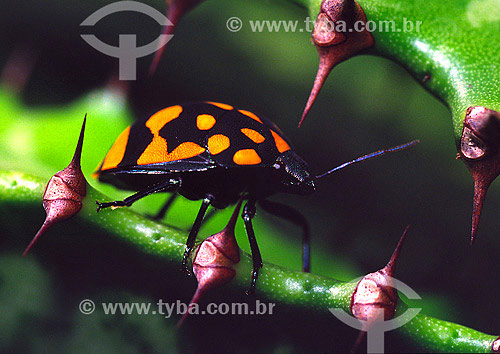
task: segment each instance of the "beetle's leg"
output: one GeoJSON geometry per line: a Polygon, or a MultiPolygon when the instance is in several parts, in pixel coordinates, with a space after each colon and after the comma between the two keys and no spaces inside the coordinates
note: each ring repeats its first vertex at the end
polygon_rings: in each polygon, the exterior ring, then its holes
{"type": "Polygon", "coordinates": [[[212,196],[206,196],[203,200],[202,204],[187,239],[186,246],[182,262],[182,270],[186,272],[189,276],[191,273],[187,267],[187,261],[194,246],[196,239],[198,233],[203,221],[206,212],[213,198],[212,196]]]}
{"type": "MultiPolygon", "coordinates": [[[[161,221],[165,218],[166,214],[173,203],[177,198],[180,195],[177,193],[173,193],[167,200],[165,204],[163,206],[155,216],[150,216],[153,220],[157,221],[161,221]]],[[[205,223],[215,215],[216,211],[216,209],[212,208],[206,214],[203,220],[202,225],[205,223]]]]}
{"type": "Polygon", "coordinates": [[[252,224],[252,219],[255,215],[256,210],[255,205],[255,201],[249,200],[243,209],[242,216],[245,226],[251,249],[253,265],[252,278],[250,288],[246,293],[250,295],[254,294],[255,288],[259,273],[259,269],[263,267],[260,251],[257,244],[252,224]]]}
{"type": "Polygon", "coordinates": [[[281,218],[285,219],[302,228],[303,235],[302,244],[302,252],[303,268],[303,272],[310,272],[310,229],[309,224],[307,220],[300,212],[293,208],[287,205],[279,203],[266,200],[260,200],[259,205],[266,211],[271,214],[281,218]]]}
{"type": "Polygon", "coordinates": [[[159,221],[164,219],[168,210],[173,203],[177,197],[179,195],[176,193],[174,193],[170,195],[166,202],[155,216],[152,217],[153,220],[159,221]]]}
{"type": "Polygon", "coordinates": [[[203,220],[203,221],[202,225],[206,223],[216,214],[217,210],[218,209],[212,208],[206,213],[206,214],[203,220]]]}
{"type": "Polygon", "coordinates": [[[121,201],[115,201],[111,202],[99,203],[97,200],[96,203],[98,205],[97,210],[98,212],[102,209],[110,207],[117,207],[130,206],[136,201],[156,192],[169,191],[175,190],[179,186],[181,181],[180,178],[170,178],[170,179],[157,183],[128,197],[121,201]]]}

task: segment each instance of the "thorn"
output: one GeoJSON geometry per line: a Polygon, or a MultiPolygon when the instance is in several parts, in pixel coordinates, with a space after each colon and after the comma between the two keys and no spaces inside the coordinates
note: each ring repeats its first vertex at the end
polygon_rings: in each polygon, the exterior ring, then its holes
{"type": "Polygon", "coordinates": [[[43,234],[54,224],[67,219],[77,214],[82,209],[82,201],[86,193],[86,181],[81,169],[80,165],[86,119],[85,115],[77,146],[73,157],[70,163],[66,168],[52,176],[46,187],[43,198],[43,206],[46,212],[46,218],[43,224],[28,246],[23,253],[25,257],[31,248],[42,234],[43,234]]]}
{"type": "MultiPolygon", "coordinates": [[[[149,70],[149,74],[148,72],[149,77],[152,77],[156,71],[167,44],[161,45],[164,43],[160,43],[158,48],[155,53],[151,64],[149,70]]],[[[165,36],[171,35],[173,34],[177,25],[178,18],[175,20],[171,19],[174,17],[169,13],[168,16],[169,18],[172,23],[172,25],[163,28],[161,35],[167,35],[165,36]]]]}
{"type": "Polygon", "coordinates": [[[321,89],[330,73],[336,64],[335,60],[328,56],[322,56],[320,53],[320,59],[318,71],[316,75],[312,90],[309,97],[304,110],[300,121],[298,127],[300,128],[304,120],[308,114],[321,89]]]}
{"type": "Polygon", "coordinates": [[[375,272],[365,275],[358,283],[351,299],[351,312],[356,319],[366,321],[363,331],[367,331],[370,326],[374,323],[384,319],[387,320],[393,318],[395,313],[398,297],[397,291],[394,287],[394,280],[393,276],[396,263],[400,254],[402,247],[410,226],[408,225],[400,239],[389,261],[385,267],[375,272]]]}
{"type": "Polygon", "coordinates": [[[25,257],[28,253],[31,248],[42,234],[43,234],[55,223],[52,220],[47,218],[32,240],[26,248],[22,255],[22,257],[25,257]]]}
{"type": "Polygon", "coordinates": [[[189,315],[189,309],[195,304],[199,303],[199,302],[204,294],[205,294],[205,290],[203,288],[197,287],[197,288],[188,306],[188,308],[176,325],[176,328],[180,328],[189,315]]]}
{"type": "Polygon", "coordinates": [[[198,303],[202,296],[211,289],[222,285],[230,281],[236,274],[236,270],[232,267],[240,261],[240,255],[239,250],[234,233],[236,222],[241,208],[242,200],[240,200],[237,205],[226,227],[220,232],[209,237],[202,242],[194,253],[193,266],[193,271],[198,282],[196,291],[188,306],[188,309],[178,322],[177,329],[182,325],[189,314],[189,308],[198,303]]]}
{"type": "Polygon", "coordinates": [[[459,153],[462,160],[468,168],[472,176],[474,184],[474,192],[472,212],[471,245],[474,243],[478,230],[482,209],[487,192],[492,182],[497,178],[500,173],[500,113],[481,106],[471,106],[466,111],[463,123],[463,128],[459,148],[459,153]]]}
{"type": "MultiPolygon", "coordinates": [[[[204,0],[166,0],[168,8],[167,13],[167,17],[173,25],[164,26],[161,34],[169,36],[174,34],[176,28],[180,20],[184,14],[188,12],[197,5],[204,0]]],[[[152,77],[156,71],[163,53],[167,45],[166,43],[160,43],[158,48],[155,54],[149,70],[149,76],[152,77]]]]}
{"type": "Polygon", "coordinates": [[[84,118],[79,137],[73,158],[71,162],[71,164],[75,164],[74,165],[79,167],[81,163],[81,157],[83,144],[85,128],[86,124],[87,113],[86,112],[84,118]]]}
{"type": "Polygon", "coordinates": [[[484,202],[490,183],[484,183],[484,180],[476,180],[474,184],[473,210],[472,213],[472,221],[471,236],[470,245],[472,246],[474,242],[478,230],[481,213],[484,202]]]}
{"type": "Polygon", "coordinates": [[[395,267],[401,251],[404,242],[407,234],[410,227],[410,225],[408,225],[405,229],[389,261],[385,267],[383,269],[386,273],[388,275],[392,277],[394,275],[395,267]]]}
{"type": "Polygon", "coordinates": [[[374,40],[372,36],[366,29],[363,32],[355,31],[354,23],[367,22],[363,9],[353,0],[323,0],[320,12],[317,18],[312,35],[312,39],[319,55],[319,66],[312,90],[310,94],[300,121],[299,128],[308,114],[319,92],[331,71],[337,64],[354,56],[360,52],[373,46],[374,40]],[[341,32],[336,32],[334,24],[339,21],[346,23],[347,27],[341,32]]]}

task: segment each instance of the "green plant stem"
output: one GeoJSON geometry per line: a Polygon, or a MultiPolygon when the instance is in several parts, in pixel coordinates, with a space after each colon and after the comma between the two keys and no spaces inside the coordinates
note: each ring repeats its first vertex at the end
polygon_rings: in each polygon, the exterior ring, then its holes
{"type": "MultiPolygon", "coordinates": [[[[102,194],[89,186],[82,210],[76,217],[91,225],[135,246],[146,253],[158,256],[178,267],[183,253],[186,234],[164,225],[159,224],[128,209],[106,210],[96,213],[95,200],[109,200],[102,194]]],[[[321,312],[327,312],[329,308],[341,308],[345,311],[350,312],[350,299],[357,283],[348,283],[321,276],[289,270],[269,263],[265,263],[259,278],[256,296],[279,304],[290,305],[321,312]]],[[[491,346],[496,337],[465,327],[420,314],[398,331],[429,350],[444,352],[491,352],[491,346]]],[[[41,208],[41,199],[47,181],[23,173],[10,171],[0,171],[0,206],[8,207],[10,205],[22,206],[29,210],[35,207],[41,208]]],[[[237,273],[231,284],[244,291],[249,287],[251,267],[251,257],[242,251],[242,258],[236,267],[237,273]]],[[[406,305],[402,302],[397,311],[405,311],[406,305]]]]}
{"type": "MultiPolygon", "coordinates": [[[[500,57],[497,52],[500,41],[500,17],[498,13],[499,4],[498,0],[449,0],[437,1],[415,0],[401,2],[400,0],[358,0],[366,15],[368,20],[379,26],[372,33],[376,43],[369,53],[387,58],[401,64],[423,86],[443,102],[451,110],[456,143],[461,139],[462,125],[466,110],[469,106],[482,106],[500,112],[500,57]],[[396,27],[384,29],[385,23],[393,23],[396,27]],[[413,29],[409,30],[410,23],[413,29]],[[416,25],[420,23],[417,31],[416,25]]],[[[310,16],[315,19],[319,11],[321,0],[292,0],[296,3],[308,9],[310,16]]]]}

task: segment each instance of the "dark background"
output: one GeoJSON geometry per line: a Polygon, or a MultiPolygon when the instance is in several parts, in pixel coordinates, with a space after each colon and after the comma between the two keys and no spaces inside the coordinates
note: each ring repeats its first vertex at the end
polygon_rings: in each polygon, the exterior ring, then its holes
{"type": "MultiPolygon", "coordinates": [[[[296,128],[317,69],[317,55],[307,32],[252,33],[248,20],[305,20],[306,10],[283,1],[208,1],[183,18],[153,78],[146,76],[152,55],[138,60],[138,79],[129,86],[129,103],[138,119],[170,105],[197,100],[221,101],[261,114],[273,120],[294,143],[294,148],[317,174],[360,155],[420,138],[418,147],[351,167],[322,180],[316,194],[306,197],[280,195],[272,198],[295,206],[307,216],[312,226],[313,272],[346,281],[381,268],[387,261],[405,226],[412,224],[396,276],[422,295],[424,313],[490,333],[498,332],[498,259],[500,222],[495,217],[499,210],[498,185],[494,183],[486,200],[479,234],[474,247],[469,247],[472,182],[464,165],[456,159],[450,114],[442,104],[424,90],[400,67],[382,58],[362,56],[341,64],[333,71],[302,128],[296,128]],[[243,19],[244,28],[234,34],[226,29],[226,20],[234,15],[243,19]]],[[[95,236],[81,224],[61,225],[24,260],[19,255],[43,219],[42,211],[27,216],[20,210],[11,210],[0,217],[0,312],[0,350],[55,352],[61,351],[152,352],[267,352],[280,353],[346,351],[354,341],[358,333],[339,324],[331,315],[320,315],[278,305],[278,315],[265,317],[202,316],[188,320],[180,331],[173,329],[178,318],[166,320],[158,316],[82,316],[76,306],[84,297],[100,301],[189,301],[196,285],[170,265],[109,238],[95,236]],[[70,243],[56,236],[65,232],[75,236],[70,243]]],[[[78,24],[107,1],[72,2],[51,0],[41,2],[4,0],[0,20],[0,60],[4,65],[15,48],[27,48],[37,60],[23,94],[24,105],[34,107],[64,105],[109,82],[117,72],[118,60],[97,52],[80,38],[80,33],[92,33],[105,42],[116,46],[119,33],[137,34],[140,45],[155,39],[160,28],[154,21],[140,14],[121,13],[102,20],[91,30],[80,28],[78,24]]],[[[260,212],[256,227],[273,231],[258,238],[265,260],[295,269],[300,269],[300,232],[292,226],[260,212]]],[[[249,301],[236,289],[217,289],[206,301],[249,301]]],[[[411,344],[390,333],[387,346],[391,351],[404,350],[411,344]]],[[[227,212],[213,227],[215,231],[227,221],[227,212]]],[[[249,250],[243,233],[239,238],[242,249],[249,250]]],[[[157,0],[152,5],[164,12],[164,4],[157,0]]],[[[102,145],[110,146],[118,132],[102,145]]]]}

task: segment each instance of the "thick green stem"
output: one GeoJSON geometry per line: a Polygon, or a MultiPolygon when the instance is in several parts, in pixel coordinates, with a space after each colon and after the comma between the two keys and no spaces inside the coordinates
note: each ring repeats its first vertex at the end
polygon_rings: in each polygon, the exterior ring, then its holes
{"type": "MultiPolygon", "coordinates": [[[[372,34],[375,40],[375,46],[369,53],[391,59],[406,68],[420,83],[448,106],[452,113],[455,137],[458,142],[462,133],[462,125],[466,110],[470,106],[483,106],[496,111],[500,111],[500,97],[499,93],[500,81],[500,57],[498,53],[498,43],[500,43],[500,18],[498,0],[453,0],[435,1],[415,0],[402,2],[398,0],[358,0],[373,28],[372,34]]],[[[316,17],[322,0],[293,0],[307,8],[311,16],[316,17]]]]}
{"type": "MultiPolygon", "coordinates": [[[[436,351],[458,353],[488,353],[493,352],[492,348],[492,344],[495,338],[491,336],[466,327],[449,322],[430,317],[423,314],[419,314],[406,325],[397,330],[400,333],[421,347],[432,352],[436,351]]],[[[398,308],[395,316],[405,311],[407,307],[403,302],[398,308]]]]}
{"type": "MultiPolygon", "coordinates": [[[[88,185],[88,192],[80,212],[76,217],[95,227],[99,228],[135,246],[143,251],[163,258],[171,264],[179,265],[184,249],[185,233],[155,222],[127,209],[96,212],[94,200],[107,200],[109,199],[88,185]]],[[[260,274],[256,295],[277,303],[294,306],[321,312],[327,312],[329,308],[341,308],[349,313],[351,298],[356,284],[338,281],[330,278],[289,270],[266,262],[260,274]]],[[[398,330],[421,346],[433,351],[448,352],[491,352],[492,343],[498,337],[489,335],[452,323],[419,314],[410,322],[398,330]]],[[[41,198],[47,181],[18,172],[0,171],[0,203],[4,206],[15,205],[30,208],[37,206],[41,207],[41,198]]],[[[230,283],[244,291],[250,285],[251,257],[243,252],[243,257],[236,267],[237,277],[230,283]]],[[[402,312],[407,308],[403,303],[397,310],[402,312]]]]}

